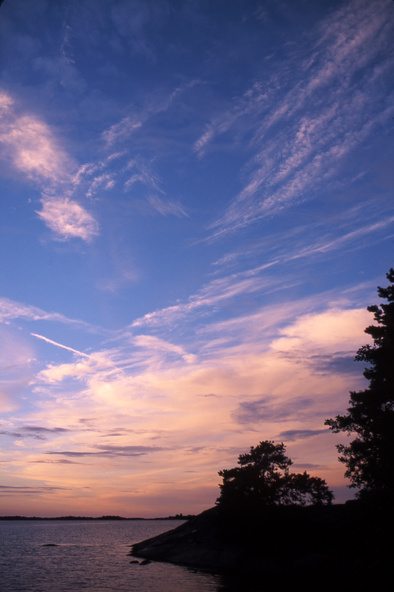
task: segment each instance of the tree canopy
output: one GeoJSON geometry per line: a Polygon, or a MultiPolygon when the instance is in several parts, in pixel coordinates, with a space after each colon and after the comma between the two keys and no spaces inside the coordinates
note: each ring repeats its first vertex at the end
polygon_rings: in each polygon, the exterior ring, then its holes
{"type": "Polygon", "coordinates": [[[219,475],[223,478],[223,482],[220,486],[220,495],[216,503],[220,506],[240,507],[246,503],[250,506],[289,505],[330,504],[334,496],[324,481],[317,477],[311,477],[307,472],[295,474],[288,471],[293,462],[285,454],[285,447],[283,443],[277,444],[271,441],[262,441],[255,447],[251,447],[249,453],[239,455],[238,460],[239,467],[219,471],[219,475]]]}
{"type": "Polygon", "coordinates": [[[338,444],[339,460],[347,466],[345,474],[351,481],[350,487],[359,487],[357,496],[361,499],[376,498],[392,500],[394,492],[394,284],[394,268],[385,275],[391,284],[385,288],[378,287],[378,296],[388,302],[380,305],[369,306],[367,310],[372,313],[377,324],[369,326],[364,331],[373,338],[373,345],[364,345],[358,350],[355,360],[367,362],[363,375],[369,382],[369,386],[364,390],[350,393],[350,404],[346,414],[324,421],[334,433],[344,432],[356,436],[349,444],[338,444]]]}

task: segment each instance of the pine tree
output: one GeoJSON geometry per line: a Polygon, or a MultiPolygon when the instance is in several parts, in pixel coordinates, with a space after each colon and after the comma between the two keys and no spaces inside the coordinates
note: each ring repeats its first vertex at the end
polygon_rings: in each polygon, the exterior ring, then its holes
{"type": "Polygon", "coordinates": [[[285,447],[283,443],[277,444],[271,441],[262,441],[255,447],[251,447],[249,453],[239,455],[238,462],[240,466],[230,469],[219,470],[219,475],[223,478],[223,482],[220,486],[220,496],[216,502],[219,506],[237,508],[247,507],[256,509],[263,506],[303,505],[310,504],[315,505],[330,504],[334,496],[324,480],[317,477],[311,477],[307,472],[294,474],[289,472],[289,468],[293,463],[285,454],[285,447]]]}
{"type": "Polygon", "coordinates": [[[340,455],[338,460],[347,466],[345,476],[351,480],[350,487],[360,488],[357,496],[361,499],[376,499],[392,501],[394,496],[394,283],[394,269],[392,269],[386,275],[391,284],[386,288],[378,287],[378,296],[388,302],[380,305],[369,306],[367,310],[372,313],[377,324],[369,326],[364,331],[373,338],[373,345],[364,345],[358,350],[355,360],[368,363],[362,375],[369,381],[369,387],[364,390],[350,393],[350,405],[345,415],[339,415],[325,422],[334,433],[344,432],[357,437],[347,445],[341,444],[337,446],[340,455]]]}

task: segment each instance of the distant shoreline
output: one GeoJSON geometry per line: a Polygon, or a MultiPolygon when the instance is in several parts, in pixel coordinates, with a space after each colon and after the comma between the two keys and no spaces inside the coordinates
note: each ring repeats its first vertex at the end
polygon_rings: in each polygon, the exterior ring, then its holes
{"type": "Polygon", "coordinates": [[[163,517],[148,518],[140,517],[135,517],[127,518],[119,516],[106,516],[96,517],[74,516],[45,517],[29,516],[0,516],[0,521],[13,521],[28,520],[32,521],[37,520],[61,520],[94,521],[126,521],[131,520],[146,521],[169,520],[167,521],[176,520],[188,520],[194,517],[193,515],[189,515],[185,516],[179,513],[179,515],[163,517]]]}

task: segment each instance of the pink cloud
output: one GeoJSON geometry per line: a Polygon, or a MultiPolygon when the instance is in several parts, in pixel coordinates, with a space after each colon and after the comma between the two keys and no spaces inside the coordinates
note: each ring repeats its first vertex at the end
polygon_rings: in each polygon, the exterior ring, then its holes
{"type": "Polygon", "coordinates": [[[94,217],[90,214],[80,205],[77,202],[67,198],[62,198],[44,197],[42,200],[42,210],[37,212],[39,216],[56,236],[58,240],[68,240],[72,238],[80,238],[85,241],[90,242],[99,232],[99,227],[97,222],[94,217]]]}

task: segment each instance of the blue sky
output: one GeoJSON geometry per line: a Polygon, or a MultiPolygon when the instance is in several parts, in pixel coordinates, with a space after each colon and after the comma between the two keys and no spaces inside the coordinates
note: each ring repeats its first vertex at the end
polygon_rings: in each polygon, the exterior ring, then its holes
{"type": "Polygon", "coordinates": [[[326,430],[323,420],[346,409],[349,391],[363,387],[362,368],[352,361],[357,348],[369,341],[363,329],[373,321],[365,306],[377,302],[376,287],[385,283],[393,252],[394,4],[387,0],[267,1],[84,0],[5,0],[0,9],[0,76],[1,274],[0,315],[1,379],[0,460],[0,514],[53,515],[66,514],[144,516],[197,512],[213,505],[218,493],[218,470],[236,465],[238,455],[265,438],[284,442],[296,468],[325,478],[340,502],[351,497],[335,448],[338,438],[326,430]]]}

